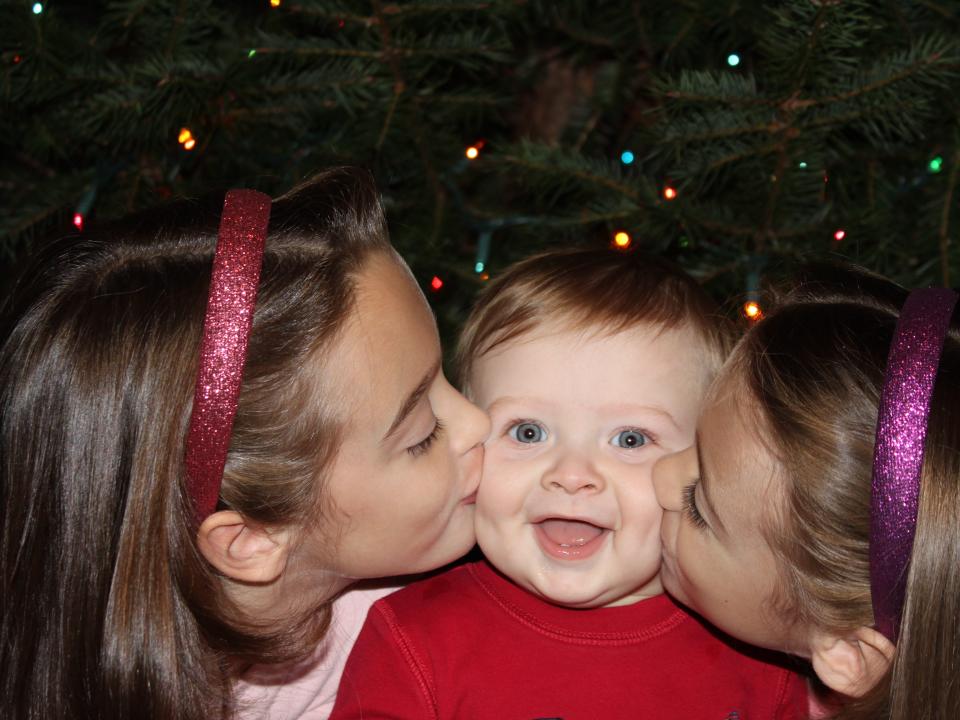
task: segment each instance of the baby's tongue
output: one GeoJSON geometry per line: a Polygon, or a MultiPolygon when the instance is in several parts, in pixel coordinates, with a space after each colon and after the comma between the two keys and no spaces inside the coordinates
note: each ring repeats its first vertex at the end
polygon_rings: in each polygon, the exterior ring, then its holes
{"type": "Polygon", "coordinates": [[[545,534],[552,542],[562,546],[582,546],[599,536],[603,530],[587,522],[572,520],[549,519],[539,523],[545,534]]]}

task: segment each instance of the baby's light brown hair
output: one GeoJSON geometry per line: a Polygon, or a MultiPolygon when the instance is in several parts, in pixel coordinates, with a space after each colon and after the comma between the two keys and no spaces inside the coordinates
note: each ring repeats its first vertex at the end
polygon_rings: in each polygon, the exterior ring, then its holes
{"type": "Polygon", "coordinates": [[[702,342],[700,348],[691,348],[691,352],[702,352],[704,365],[711,377],[723,362],[730,344],[730,323],[722,316],[714,302],[692,277],[663,259],[634,250],[623,251],[606,248],[566,248],[537,254],[511,265],[480,295],[466,322],[459,340],[455,363],[460,385],[467,394],[474,361],[502,345],[546,323],[559,322],[572,330],[599,329],[602,334],[614,334],[641,325],[654,325],[666,330],[690,326],[702,342]]]}

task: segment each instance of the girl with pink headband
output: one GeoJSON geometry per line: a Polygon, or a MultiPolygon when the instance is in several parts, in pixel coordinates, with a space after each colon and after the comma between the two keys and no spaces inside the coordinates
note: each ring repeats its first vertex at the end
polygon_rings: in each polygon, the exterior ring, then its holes
{"type": "MultiPolygon", "coordinates": [[[[336,686],[337,660],[315,655],[341,618],[332,602],[359,579],[423,572],[457,559],[474,545],[473,506],[488,419],[445,381],[433,315],[408,270],[390,246],[376,189],[365,172],[342,168],[329,171],[274,201],[255,191],[230,191],[221,209],[184,201],[138,216],[100,235],[71,238],[44,249],[25,269],[3,312],[0,341],[0,716],[7,718],[209,718],[278,716],[247,683],[252,667],[295,668],[301,680],[326,662],[327,685],[336,686]]],[[[319,710],[301,698],[278,704],[290,715],[319,710]]],[[[347,655],[349,636],[328,651],[347,655]]],[[[280,673],[280,681],[296,688],[296,679],[280,673]]],[[[352,608],[358,627],[364,613],[352,608]]]]}
{"type": "Polygon", "coordinates": [[[655,470],[655,488],[665,514],[662,526],[664,586],[670,593],[735,638],[805,657],[823,684],[833,692],[820,715],[851,720],[955,719],[960,705],[960,391],[960,331],[956,292],[939,288],[907,292],[883,279],[852,271],[838,271],[819,281],[807,280],[740,340],[714,386],[698,426],[698,447],[661,459],[655,470]]]}

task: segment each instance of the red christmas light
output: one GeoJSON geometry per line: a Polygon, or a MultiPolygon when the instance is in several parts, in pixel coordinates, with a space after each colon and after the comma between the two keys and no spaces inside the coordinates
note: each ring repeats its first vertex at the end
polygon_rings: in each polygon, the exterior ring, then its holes
{"type": "Polygon", "coordinates": [[[444,284],[442,280],[438,276],[434,276],[431,281],[430,285],[433,291],[438,291],[442,288],[444,284]]]}

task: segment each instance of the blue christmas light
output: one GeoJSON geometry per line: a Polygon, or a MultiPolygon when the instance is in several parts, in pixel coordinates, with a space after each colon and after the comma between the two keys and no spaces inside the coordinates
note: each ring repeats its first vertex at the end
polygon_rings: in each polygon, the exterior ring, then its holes
{"type": "Polygon", "coordinates": [[[727,60],[728,66],[735,67],[739,65],[741,60],[739,55],[735,53],[728,54],[727,60]]]}
{"type": "Polygon", "coordinates": [[[34,14],[38,15],[42,13],[44,8],[41,2],[37,2],[32,6],[32,10],[34,14]]]}
{"type": "Polygon", "coordinates": [[[475,272],[479,274],[483,272],[485,267],[484,263],[482,262],[476,262],[475,267],[475,272]]]}
{"type": "Polygon", "coordinates": [[[629,150],[625,150],[620,157],[622,164],[628,165],[634,162],[635,157],[633,153],[629,150]]]}
{"type": "Polygon", "coordinates": [[[799,161],[798,167],[801,169],[806,169],[807,167],[807,163],[803,161],[801,161],[800,163],[799,161]]]}

